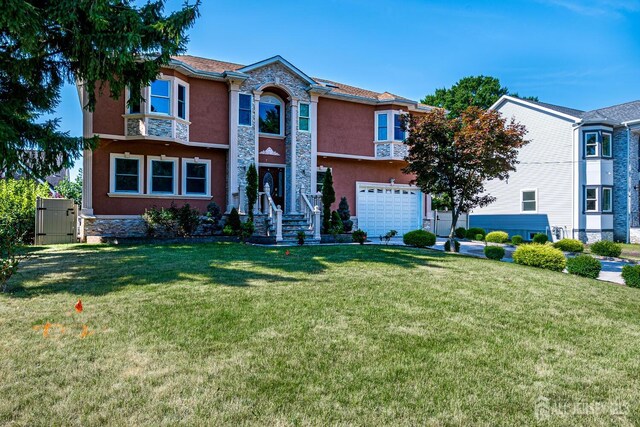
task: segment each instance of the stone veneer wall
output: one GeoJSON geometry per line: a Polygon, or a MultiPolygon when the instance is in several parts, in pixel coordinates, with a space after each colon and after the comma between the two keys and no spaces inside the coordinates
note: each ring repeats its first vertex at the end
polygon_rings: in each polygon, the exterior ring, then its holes
{"type": "Polygon", "coordinates": [[[127,121],[127,136],[137,136],[145,134],[145,123],[144,119],[140,118],[128,118],[127,121]]]}
{"type": "Polygon", "coordinates": [[[609,231],[597,232],[590,232],[580,231],[578,234],[578,239],[585,243],[590,244],[603,240],[607,240],[611,241],[614,240],[614,233],[609,231]]]}
{"type": "Polygon", "coordinates": [[[148,136],[154,136],[172,138],[172,120],[163,119],[149,118],[148,121],[148,136]]]}
{"type": "MultiPolygon", "coordinates": [[[[292,117],[291,101],[285,100],[286,104],[285,109],[285,140],[287,164],[287,199],[292,191],[299,192],[302,185],[308,190],[311,186],[311,174],[316,172],[311,170],[311,133],[297,131],[297,117],[292,117]],[[290,171],[291,159],[291,133],[296,131],[296,171],[290,171]],[[291,177],[294,173],[296,177],[296,189],[291,188],[291,177]]],[[[273,64],[248,72],[250,76],[240,87],[240,92],[251,93],[266,84],[273,83],[277,86],[286,88],[291,94],[302,102],[309,103],[311,98],[307,91],[309,85],[300,79],[280,64],[273,64]]],[[[252,127],[238,125],[238,183],[243,186],[246,182],[246,171],[251,164],[256,162],[255,154],[256,150],[255,122],[252,127]]],[[[252,105],[252,116],[255,121],[255,105],[252,105]]],[[[299,202],[296,196],[296,204],[299,209],[299,202]]]]}
{"type": "Polygon", "coordinates": [[[189,126],[185,123],[180,122],[176,121],[176,138],[179,140],[184,141],[188,141],[189,139],[189,126]]]}
{"type": "Polygon", "coordinates": [[[638,191],[633,189],[633,186],[638,185],[638,152],[639,148],[638,135],[630,133],[629,145],[627,144],[628,140],[627,128],[622,127],[614,129],[613,145],[614,167],[613,209],[614,221],[614,228],[613,239],[621,241],[626,241],[627,235],[627,219],[628,211],[634,212],[638,212],[639,208],[638,191]],[[628,199],[630,199],[630,206],[628,206],[628,199]]]}

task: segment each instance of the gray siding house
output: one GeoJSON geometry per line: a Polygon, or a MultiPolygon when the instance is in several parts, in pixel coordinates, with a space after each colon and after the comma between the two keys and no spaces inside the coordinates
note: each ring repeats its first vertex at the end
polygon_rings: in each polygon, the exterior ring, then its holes
{"type": "Polygon", "coordinates": [[[591,111],[584,111],[504,96],[490,108],[501,112],[506,119],[512,118],[526,126],[530,143],[520,150],[517,168],[506,181],[493,180],[486,183],[486,192],[496,197],[496,201],[487,207],[476,209],[470,215],[470,226],[494,230],[505,230],[511,235],[518,234],[529,240],[535,233],[545,233],[554,240],[567,237],[589,242],[608,240],[640,243],[640,231],[638,197],[640,187],[638,154],[640,131],[640,100],[591,111]]]}

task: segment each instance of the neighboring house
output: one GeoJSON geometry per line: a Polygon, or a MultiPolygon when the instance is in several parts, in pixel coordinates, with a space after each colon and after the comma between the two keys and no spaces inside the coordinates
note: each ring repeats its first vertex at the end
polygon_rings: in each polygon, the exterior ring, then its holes
{"type": "Polygon", "coordinates": [[[496,197],[495,202],[481,209],[475,209],[470,217],[470,225],[491,230],[502,230],[530,239],[536,233],[546,233],[555,240],[565,237],[574,238],[587,242],[609,240],[640,242],[640,235],[638,205],[639,180],[638,143],[640,132],[640,100],[591,111],[584,111],[504,96],[490,108],[500,111],[506,119],[513,118],[527,127],[526,139],[532,141],[520,150],[517,168],[506,181],[493,180],[487,183],[486,192],[496,197]]]}
{"type": "MultiPolygon", "coordinates": [[[[97,150],[84,152],[84,185],[82,217],[84,235],[90,242],[105,237],[142,235],[145,230],[140,216],[148,207],[189,204],[203,211],[211,201],[229,210],[234,207],[246,213],[245,189],[247,168],[254,162],[258,168],[260,192],[269,184],[270,199],[284,211],[284,225],[309,218],[308,200],[314,205],[326,169],[331,167],[337,200],[346,195],[355,224],[373,237],[393,229],[403,232],[422,227],[429,217],[429,199],[410,183],[412,177],[402,173],[407,148],[403,141],[405,136],[400,127],[400,116],[408,112],[416,114],[429,111],[429,107],[387,92],[379,93],[309,76],[278,55],[247,66],[191,56],[175,57],[151,86],[143,89],[143,104],[125,108],[128,93],[115,100],[105,96],[100,97],[93,113],[84,112],[84,136],[100,136],[100,144],[97,150]]],[[[310,220],[303,228],[310,230],[315,224],[310,220]]],[[[87,95],[80,89],[81,102],[87,95]]],[[[293,235],[292,225],[286,229],[293,235]]]]}
{"type": "MultiPolygon", "coordinates": [[[[36,178],[37,181],[43,183],[47,183],[53,192],[54,187],[58,185],[61,181],[70,179],[70,170],[66,168],[62,168],[55,173],[44,178],[36,178]]],[[[17,172],[10,176],[15,179],[19,179],[28,175],[24,172],[17,172]]],[[[29,153],[33,157],[39,156],[38,152],[33,150],[29,150],[24,153],[29,153]]],[[[24,165],[25,169],[29,170],[29,176],[35,176],[31,173],[31,169],[30,165],[24,165]]],[[[4,172],[0,171],[0,179],[7,178],[8,175],[4,172]]]]}

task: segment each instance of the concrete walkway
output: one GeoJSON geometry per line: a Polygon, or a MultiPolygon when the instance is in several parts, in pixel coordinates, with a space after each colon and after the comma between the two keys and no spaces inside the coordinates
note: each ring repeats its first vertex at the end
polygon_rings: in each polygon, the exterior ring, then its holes
{"type": "MultiPolygon", "coordinates": [[[[621,284],[625,284],[621,275],[622,267],[628,263],[623,261],[604,259],[600,258],[602,265],[602,269],[598,278],[599,280],[621,284]]],[[[485,244],[483,242],[471,241],[463,241],[460,241],[460,253],[466,255],[483,258],[485,258],[484,251],[485,244]]],[[[507,262],[513,262],[512,255],[516,248],[505,244],[505,256],[502,261],[507,262]]],[[[438,237],[435,245],[432,249],[444,251],[444,244],[447,239],[438,237]]],[[[389,241],[389,246],[403,246],[404,244],[401,237],[395,237],[389,241]]],[[[386,244],[378,239],[370,239],[372,244],[386,244]]]]}

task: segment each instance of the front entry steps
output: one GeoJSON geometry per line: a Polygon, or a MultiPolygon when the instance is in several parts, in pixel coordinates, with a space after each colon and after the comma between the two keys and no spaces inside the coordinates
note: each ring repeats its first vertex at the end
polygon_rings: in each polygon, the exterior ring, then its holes
{"type": "Polygon", "coordinates": [[[297,243],[298,239],[297,235],[299,231],[304,231],[306,235],[305,244],[318,244],[321,242],[313,238],[313,231],[309,230],[309,226],[303,214],[283,214],[282,219],[282,233],[283,241],[280,243],[285,243],[289,244],[293,243],[297,243]]]}

